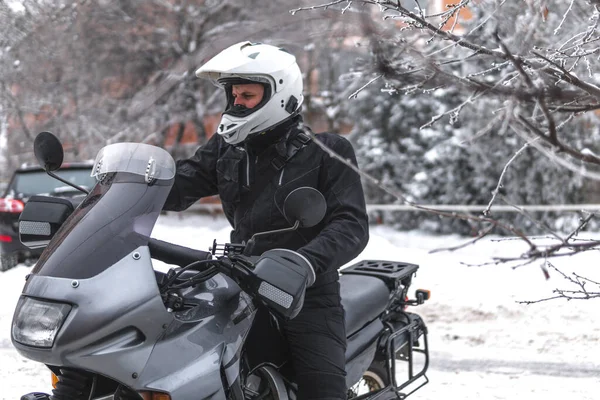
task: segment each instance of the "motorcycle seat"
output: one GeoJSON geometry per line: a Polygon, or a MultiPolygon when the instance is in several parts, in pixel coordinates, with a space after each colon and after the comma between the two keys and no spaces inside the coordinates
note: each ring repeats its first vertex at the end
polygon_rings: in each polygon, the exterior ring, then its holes
{"type": "Polygon", "coordinates": [[[354,274],[341,274],[340,280],[341,301],[345,311],[345,321],[346,335],[348,337],[379,316],[385,309],[388,303],[390,292],[383,280],[376,277],[354,274]]]}

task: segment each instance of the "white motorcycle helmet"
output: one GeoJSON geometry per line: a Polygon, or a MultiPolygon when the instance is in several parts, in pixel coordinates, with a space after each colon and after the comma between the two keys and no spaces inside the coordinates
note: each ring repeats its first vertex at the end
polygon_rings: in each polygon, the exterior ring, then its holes
{"type": "Polygon", "coordinates": [[[294,56],[283,49],[270,45],[245,41],[231,46],[218,54],[194,72],[197,77],[210,80],[216,85],[225,89],[227,97],[227,105],[216,132],[229,144],[239,144],[251,136],[268,130],[299,113],[303,99],[303,84],[302,75],[294,56]],[[232,84],[259,83],[264,86],[264,94],[262,100],[254,107],[249,109],[244,107],[234,106],[234,99],[232,95],[232,84]]]}

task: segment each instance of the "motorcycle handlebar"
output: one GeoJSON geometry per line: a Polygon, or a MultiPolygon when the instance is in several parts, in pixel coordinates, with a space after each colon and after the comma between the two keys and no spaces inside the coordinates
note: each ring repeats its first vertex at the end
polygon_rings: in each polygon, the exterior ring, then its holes
{"type": "Polygon", "coordinates": [[[194,262],[204,260],[209,260],[213,257],[211,253],[182,246],[166,242],[153,238],[149,238],[148,243],[149,250],[152,258],[165,262],[165,263],[177,265],[181,267],[184,267],[194,262]]]}

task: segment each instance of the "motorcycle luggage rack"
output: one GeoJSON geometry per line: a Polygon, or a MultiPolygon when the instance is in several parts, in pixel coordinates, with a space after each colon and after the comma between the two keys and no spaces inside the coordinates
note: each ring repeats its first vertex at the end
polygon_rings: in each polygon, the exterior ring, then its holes
{"type": "Polygon", "coordinates": [[[378,260],[363,260],[348,267],[340,270],[340,274],[351,274],[372,276],[380,278],[393,287],[394,283],[398,280],[412,279],[413,274],[419,269],[419,265],[402,262],[378,260]]]}
{"type": "Polygon", "coordinates": [[[380,345],[385,354],[387,361],[385,367],[388,376],[389,384],[375,393],[368,393],[352,398],[352,400],[366,400],[374,398],[384,400],[403,400],[430,382],[426,374],[429,367],[429,351],[427,329],[421,318],[413,316],[409,313],[405,313],[407,320],[406,325],[396,331],[393,325],[386,323],[387,329],[390,333],[380,345]],[[407,377],[403,382],[399,383],[397,377],[396,360],[407,362],[407,377]],[[401,346],[406,354],[400,358],[397,357],[397,353],[395,340],[406,341],[405,345],[401,346]],[[423,355],[422,364],[417,372],[415,368],[415,353],[423,355]],[[424,340],[422,346],[418,345],[420,339],[424,340]],[[410,389],[408,393],[401,391],[404,389],[410,389]]]}
{"type": "Polygon", "coordinates": [[[389,327],[393,333],[387,338],[387,342],[385,343],[388,363],[387,364],[388,376],[391,382],[391,389],[399,400],[404,399],[430,382],[426,375],[429,365],[429,348],[428,343],[427,330],[421,318],[410,318],[409,313],[406,313],[409,323],[401,329],[395,332],[391,326],[389,327]],[[402,337],[408,333],[406,356],[402,359],[408,363],[407,380],[400,384],[397,382],[396,371],[396,354],[394,340],[402,337]],[[415,372],[414,363],[415,363],[414,356],[415,352],[424,355],[423,364],[418,372],[415,372]],[[417,348],[413,342],[415,338],[418,339],[420,335],[423,340],[423,347],[417,348]],[[401,392],[401,390],[418,381],[417,386],[407,393],[401,392]]]}

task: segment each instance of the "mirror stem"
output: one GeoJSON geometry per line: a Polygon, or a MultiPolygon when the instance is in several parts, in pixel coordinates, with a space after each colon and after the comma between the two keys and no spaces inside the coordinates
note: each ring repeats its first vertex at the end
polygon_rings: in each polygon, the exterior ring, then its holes
{"type": "Polygon", "coordinates": [[[276,230],[257,233],[252,236],[248,242],[246,246],[250,245],[250,244],[255,242],[255,238],[259,236],[268,235],[272,234],[285,232],[297,230],[300,225],[300,221],[298,219],[293,226],[289,228],[287,228],[276,230]]]}
{"type": "Polygon", "coordinates": [[[89,191],[62,178],[52,172],[53,171],[46,170],[46,173],[50,176],[74,188],[85,193],[85,194],[89,194],[89,191]]]}

